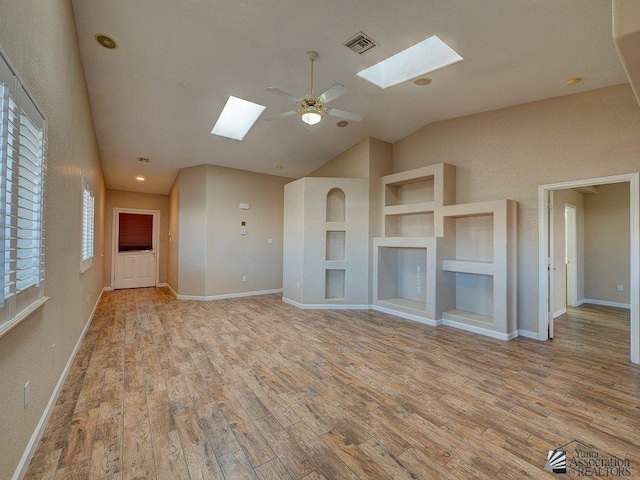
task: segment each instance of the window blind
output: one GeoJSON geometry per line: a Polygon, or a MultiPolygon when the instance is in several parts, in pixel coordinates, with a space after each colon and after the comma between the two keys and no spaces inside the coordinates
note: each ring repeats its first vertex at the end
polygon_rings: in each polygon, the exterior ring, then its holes
{"type": "Polygon", "coordinates": [[[94,254],[94,197],[91,189],[85,179],[83,179],[82,204],[82,246],[81,273],[91,267],[94,254]]]}

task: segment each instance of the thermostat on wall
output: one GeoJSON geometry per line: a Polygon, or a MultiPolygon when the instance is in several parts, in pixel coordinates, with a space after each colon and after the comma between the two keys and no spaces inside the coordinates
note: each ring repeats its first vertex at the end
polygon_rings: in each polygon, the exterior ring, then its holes
{"type": "Polygon", "coordinates": [[[240,209],[247,210],[249,209],[249,204],[244,203],[240,203],[239,206],[240,209]]]}

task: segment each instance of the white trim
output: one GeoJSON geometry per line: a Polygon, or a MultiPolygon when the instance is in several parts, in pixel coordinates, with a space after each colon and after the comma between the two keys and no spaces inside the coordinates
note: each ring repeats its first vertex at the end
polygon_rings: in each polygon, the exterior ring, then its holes
{"type": "Polygon", "coordinates": [[[593,299],[585,298],[576,303],[578,307],[584,304],[591,304],[595,305],[615,307],[619,308],[630,309],[632,304],[626,303],[615,302],[593,299]]]}
{"type": "Polygon", "coordinates": [[[168,283],[164,283],[159,285],[161,287],[163,287],[169,290],[169,291],[177,300],[178,296],[178,295],[172,287],[168,283]]]}
{"type": "Polygon", "coordinates": [[[224,299],[235,298],[264,295],[278,293],[282,293],[284,289],[280,288],[280,289],[246,292],[227,294],[207,296],[178,295],[176,299],[183,300],[208,301],[224,299]]]}
{"type": "Polygon", "coordinates": [[[113,287],[111,286],[106,286],[103,288],[103,292],[108,291],[113,291],[113,287]]]}
{"type": "Polygon", "coordinates": [[[630,187],[630,310],[630,359],[632,363],[640,364],[640,173],[629,173],[619,175],[544,185],[538,186],[538,216],[539,238],[539,284],[538,330],[539,340],[548,340],[547,321],[548,290],[547,259],[549,255],[547,241],[549,235],[547,222],[549,218],[547,192],[554,190],[614,183],[629,183],[630,187]]]}
{"type": "Polygon", "coordinates": [[[553,313],[553,317],[554,319],[566,313],[566,307],[563,308],[553,313]]]}
{"type": "Polygon", "coordinates": [[[47,405],[26,447],[14,473],[12,480],[18,480],[23,478],[46,426],[48,420],[54,408],[67,376],[88,329],[92,322],[95,312],[103,294],[107,290],[103,288],[83,329],[78,339],[51,395],[47,405]]]}
{"type": "Polygon", "coordinates": [[[507,341],[511,340],[515,338],[519,335],[519,331],[517,330],[507,334],[502,333],[480,327],[459,322],[447,319],[446,318],[443,322],[444,325],[463,330],[473,333],[479,334],[493,338],[501,340],[507,341]]]}
{"type": "Polygon", "coordinates": [[[302,304],[293,300],[289,299],[285,297],[281,297],[283,302],[301,309],[312,309],[335,310],[370,310],[371,306],[370,305],[348,304],[302,304]]]}
{"type": "Polygon", "coordinates": [[[29,318],[38,311],[42,309],[47,301],[48,301],[49,297],[41,297],[28,306],[28,307],[17,313],[14,317],[0,325],[0,338],[7,334],[21,323],[29,318]]]}
{"type": "Polygon", "coordinates": [[[414,321],[427,325],[432,326],[438,326],[443,324],[443,320],[435,320],[404,312],[397,310],[379,306],[377,305],[372,305],[371,308],[373,310],[414,321]]]}
{"type": "Polygon", "coordinates": [[[533,332],[525,330],[519,329],[518,332],[518,336],[519,336],[532,339],[539,340],[539,335],[537,332],[533,332]]]}

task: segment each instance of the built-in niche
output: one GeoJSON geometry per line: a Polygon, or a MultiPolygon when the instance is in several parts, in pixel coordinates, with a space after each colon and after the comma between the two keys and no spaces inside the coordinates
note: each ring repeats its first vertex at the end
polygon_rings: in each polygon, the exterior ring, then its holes
{"type": "Polygon", "coordinates": [[[346,197],[344,191],[338,188],[333,188],[327,193],[326,204],[326,222],[345,222],[346,214],[345,216],[346,206],[346,197]]]}
{"type": "Polygon", "coordinates": [[[327,269],[325,275],[325,298],[329,300],[345,299],[345,269],[327,269]]]}
{"type": "Polygon", "coordinates": [[[341,261],[345,260],[346,232],[344,231],[326,231],[326,261],[341,261]]]}

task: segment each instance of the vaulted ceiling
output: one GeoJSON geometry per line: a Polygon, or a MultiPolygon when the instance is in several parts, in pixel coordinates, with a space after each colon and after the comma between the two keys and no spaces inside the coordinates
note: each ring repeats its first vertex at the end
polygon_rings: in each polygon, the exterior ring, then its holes
{"type": "Polygon", "coordinates": [[[101,157],[108,188],[167,194],[179,169],[206,163],[288,177],[302,177],[369,135],[393,143],[432,122],[628,82],[613,43],[610,0],[322,0],[191,0],[73,0],[78,35],[101,157]],[[364,121],[339,128],[336,119],[327,116],[315,127],[306,127],[296,115],[271,122],[260,118],[242,142],[209,134],[230,94],[268,107],[263,116],[291,110],[296,105],[265,90],[273,86],[299,96],[309,91],[309,64],[305,52],[316,50],[320,56],[315,65],[315,87],[318,93],[339,82],[349,90],[330,106],[364,113],[364,121]],[[434,82],[427,86],[417,86],[411,81],[383,90],[356,76],[357,72],[435,34],[463,57],[463,61],[428,74],[434,82]],[[380,45],[361,56],[343,44],[361,30],[380,45]],[[108,51],[94,40],[97,33],[110,34],[118,43],[118,49],[108,51]],[[576,87],[567,87],[564,80],[575,75],[583,79],[576,87]],[[146,182],[136,182],[135,175],[145,175],[146,182]],[[149,164],[138,161],[139,156],[150,159],[149,164]]]}

